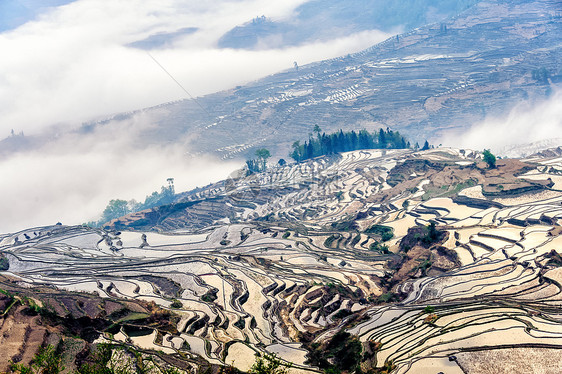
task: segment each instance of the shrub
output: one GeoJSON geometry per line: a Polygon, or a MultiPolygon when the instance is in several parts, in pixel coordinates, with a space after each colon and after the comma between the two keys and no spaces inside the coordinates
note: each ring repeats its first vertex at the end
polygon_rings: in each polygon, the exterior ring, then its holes
{"type": "Polygon", "coordinates": [[[386,254],[390,253],[388,246],[380,243],[381,242],[376,241],[370,245],[369,249],[375,251],[382,252],[380,253],[386,254]]]}
{"type": "Polygon", "coordinates": [[[217,299],[217,294],[218,290],[209,290],[209,291],[202,296],[201,295],[201,300],[205,302],[211,303],[217,299]]]}
{"type": "Polygon", "coordinates": [[[430,314],[424,318],[424,323],[428,324],[433,325],[434,323],[438,318],[439,317],[435,314],[430,314]]]}
{"type": "Polygon", "coordinates": [[[248,372],[248,374],[286,374],[289,372],[290,364],[286,364],[281,361],[275,354],[271,355],[266,354],[262,357],[258,357],[248,372]]]}
{"type": "Polygon", "coordinates": [[[489,168],[491,169],[496,167],[496,157],[490,151],[490,150],[485,149],[483,152],[483,161],[487,163],[489,168]]]}
{"type": "Polygon", "coordinates": [[[173,299],[171,304],[171,308],[179,309],[183,307],[183,306],[182,302],[176,299],[173,299]]]}
{"type": "Polygon", "coordinates": [[[361,234],[357,234],[352,240],[350,244],[351,246],[355,246],[359,242],[361,238],[361,234]]]}
{"type": "Polygon", "coordinates": [[[330,248],[334,242],[335,241],[340,238],[340,235],[338,234],[332,234],[324,241],[324,245],[326,248],[330,248]]]}
{"type": "Polygon", "coordinates": [[[398,299],[397,295],[392,292],[388,292],[383,294],[378,297],[378,301],[383,303],[392,302],[398,300],[398,299]]]}
{"type": "Polygon", "coordinates": [[[376,234],[374,235],[380,236],[382,241],[385,242],[393,238],[394,237],[393,233],[393,229],[390,227],[382,225],[373,225],[364,232],[370,234],[376,234]]]}
{"type": "Polygon", "coordinates": [[[354,313],[349,310],[345,309],[342,309],[340,310],[334,314],[333,319],[339,320],[337,319],[342,319],[354,313]]]}

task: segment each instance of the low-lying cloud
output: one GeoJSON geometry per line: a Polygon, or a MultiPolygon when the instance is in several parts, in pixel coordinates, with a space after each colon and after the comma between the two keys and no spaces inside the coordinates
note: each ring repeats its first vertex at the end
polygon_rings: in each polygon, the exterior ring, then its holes
{"type": "Polygon", "coordinates": [[[554,146],[559,144],[552,143],[552,139],[562,137],[562,90],[555,90],[547,100],[541,102],[527,101],[519,103],[505,116],[501,117],[487,118],[482,122],[474,124],[471,128],[460,133],[456,132],[445,134],[439,142],[447,146],[479,150],[489,149],[501,155],[516,156],[517,150],[530,143],[543,143],[547,146],[554,146]]]}
{"type": "Polygon", "coordinates": [[[33,132],[52,124],[85,122],[93,117],[137,109],[184,98],[185,94],[162,70],[143,49],[131,46],[155,35],[171,34],[177,36],[149,52],[193,95],[198,96],[229,88],[292,67],[294,61],[303,64],[360,50],[386,38],[390,35],[378,31],[364,32],[328,42],[310,44],[297,47],[259,51],[220,49],[215,46],[224,33],[256,16],[264,14],[273,19],[283,19],[290,17],[295,8],[307,0],[290,0],[279,2],[263,0],[213,0],[202,2],[183,0],[133,0],[127,1],[79,0],[45,13],[37,19],[11,31],[0,34],[0,48],[2,55],[0,62],[0,127],[0,138],[8,135],[10,130],[33,132]],[[179,31],[193,28],[197,30],[183,34],[179,31]]]}
{"type": "Polygon", "coordinates": [[[16,154],[0,161],[0,206],[2,210],[0,217],[0,232],[16,231],[27,227],[53,224],[60,221],[65,224],[77,224],[98,219],[101,212],[110,199],[118,198],[128,200],[133,198],[140,202],[153,191],[159,191],[169,177],[175,178],[176,190],[183,191],[226,178],[232,171],[241,166],[240,162],[224,162],[209,156],[194,158],[188,155],[185,148],[180,144],[162,146],[156,145],[143,148],[138,147],[139,140],[134,134],[152,124],[146,114],[139,114],[126,121],[115,121],[86,135],[70,134],[36,151],[16,154]]]}
{"type": "Polygon", "coordinates": [[[95,219],[111,198],[143,200],[146,194],[159,189],[168,177],[175,177],[177,192],[224,178],[241,163],[224,163],[211,157],[190,158],[181,140],[177,144],[139,148],[134,139],[141,130],[151,125],[151,119],[143,115],[134,116],[132,120],[100,127],[87,135],[67,131],[83,122],[100,119],[114,113],[124,112],[185,98],[186,94],[151,57],[156,60],[195,97],[228,88],[292,67],[295,60],[301,65],[358,51],[385,39],[390,35],[377,31],[363,32],[335,40],[282,49],[250,50],[219,49],[216,42],[229,30],[257,16],[265,15],[276,21],[290,18],[295,9],[308,0],[271,1],[267,0],[131,0],[127,1],[77,0],[66,5],[50,9],[34,20],[15,29],[0,34],[0,103],[0,139],[10,135],[12,128],[16,134],[53,133],[60,129],[61,138],[33,151],[9,155],[0,160],[0,232],[12,231],[31,226],[56,223],[75,224],[95,219]],[[154,36],[171,35],[170,40],[154,42],[154,36]]]}

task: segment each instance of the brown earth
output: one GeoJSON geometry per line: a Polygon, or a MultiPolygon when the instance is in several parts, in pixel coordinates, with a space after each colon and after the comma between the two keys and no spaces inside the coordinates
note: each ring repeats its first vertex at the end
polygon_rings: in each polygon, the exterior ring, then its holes
{"type": "Polygon", "coordinates": [[[432,161],[413,157],[397,165],[390,171],[387,182],[392,188],[369,197],[368,201],[382,203],[407,191],[415,192],[418,184],[427,179],[431,182],[423,187],[428,198],[439,196],[452,197],[463,188],[468,187],[467,183],[474,185],[480,184],[483,188],[483,194],[488,197],[501,197],[510,196],[535,190],[542,190],[548,188],[550,181],[531,181],[517,178],[522,174],[535,168],[533,164],[514,159],[505,159],[497,160],[496,168],[489,169],[486,163],[476,161],[470,165],[464,166],[458,165],[451,161],[432,161]],[[415,172],[416,176],[412,176],[415,172]]]}
{"type": "Polygon", "coordinates": [[[26,307],[22,305],[18,305],[0,320],[0,360],[0,372],[7,372],[9,368],[10,362],[29,364],[41,345],[43,344],[48,333],[47,329],[42,323],[39,315],[31,316],[26,313],[26,307]]]}
{"type": "Polygon", "coordinates": [[[411,227],[407,234],[400,242],[400,260],[390,264],[396,271],[390,281],[390,285],[400,284],[404,281],[408,279],[421,277],[427,275],[434,275],[445,272],[460,266],[461,264],[455,252],[443,247],[441,244],[447,241],[449,234],[447,231],[436,230],[436,236],[433,241],[428,242],[423,239],[427,234],[427,229],[424,227],[411,227]]]}
{"type": "Polygon", "coordinates": [[[139,300],[127,301],[118,299],[107,300],[95,295],[65,291],[47,287],[26,288],[19,286],[16,280],[0,274],[0,312],[0,373],[8,372],[10,362],[29,365],[41,346],[52,345],[56,347],[62,344],[64,366],[70,371],[77,368],[76,358],[84,352],[88,352],[94,339],[103,331],[112,326],[117,330],[122,326],[142,325],[164,332],[177,332],[175,326],[179,318],[151,303],[139,300]],[[131,320],[127,320],[127,316],[133,314],[138,317],[138,313],[145,313],[147,318],[131,320]]]}

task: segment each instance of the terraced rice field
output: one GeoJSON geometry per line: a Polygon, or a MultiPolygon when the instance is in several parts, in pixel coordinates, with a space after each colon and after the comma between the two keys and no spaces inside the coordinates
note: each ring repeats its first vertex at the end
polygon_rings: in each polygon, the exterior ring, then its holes
{"type": "MultiPolygon", "coordinates": [[[[555,170],[562,170],[562,160],[534,159],[525,161],[532,170],[521,176],[511,173],[509,161],[500,165],[496,177],[509,181],[513,188],[504,194],[491,193],[477,154],[450,149],[438,149],[420,153],[405,151],[360,151],[278,168],[247,178],[228,181],[182,197],[177,203],[208,201],[230,207],[225,211],[208,210],[194,204],[159,221],[148,231],[133,231],[124,224],[135,220],[130,217],[106,230],[77,226],[38,227],[0,236],[0,252],[9,260],[9,269],[1,273],[23,287],[53,286],[60,290],[93,294],[109,301],[132,300],[153,303],[179,316],[171,332],[148,327],[140,332],[124,325],[115,333],[101,331],[100,340],[124,342],[145,349],[219,365],[230,364],[247,371],[255,359],[255,353],[273,353],[293,365],[293,371],[319,371],[308,359],[304,335],[321,343],[342,328],[359,337],[366,351],[372,342],[377,348],[372,357],[362,361],[363,370],[393,362],[396,373],[476,373],[484,370],[477,360],[527,360],[545,353],[562,358],[562,276],[552,254],[561,252],[562,194],[556,184],[532,184],[528,178],[547,180],[555,170]],[[445,237],[438,247],[405,248],[402,240],[412,227],[423,228],[433,221],[445,237]],[[394,237],[385,241],[388,251],[380,250],[381,237],[369,229],[376,225],[389,227],[394,237]],[[474,183],[452,179],[450,170],[474,183]],[[386,302],[384,296],[394,293],[399,301],[386,302]],[[187,225],[186,215],[203,225],[187,225]]],[[[560,359],[545,366],[560,370],[560,359]]]]}

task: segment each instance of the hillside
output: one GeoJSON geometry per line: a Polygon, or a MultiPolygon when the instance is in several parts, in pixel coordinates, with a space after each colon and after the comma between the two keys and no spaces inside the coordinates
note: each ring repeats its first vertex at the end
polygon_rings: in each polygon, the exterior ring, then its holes
{"type": "MultiPolygon", "coordinates": [[[[439,139],[444,131],[465,129],[488,116],[503,116],[519,102],[540,103],[560,84],[562,53],[558,37],[562,32],[559,1],[551,0],[491,0],[478,3],[454,17],[421,27],[389,39],[361,52],[288,70],[236,88],[192,100],[184,100],[128,113],[123,113],[102,121],[84,124],[76,133],[89,134],[96,127],[120,127],[127,119],[139,117],[152,125],[140,131],[138,145],[179,143],[193,154],[214,153],[224,158],[252,155],[256,147],[267,147],[276,156],[286,158],[294,141],[307,138],[311,128],[317,123],[327,134],[338,130],[366,129],[370,131],[388,127],[405,135],[412,143],[439,139]]],[[[41,136],[11,137],[0,142],[0,155],[24,149],[32,149],[57,140],[51,132],[41,136]]]]}
{"type": "MultiPolygon", "coordinates": [[[[58,221],[66,222],[65,214],[97,205],[94,195],[109,189],[114,196],[133,195],[146,181],[165,176],[167,185],[141,202],[112,199],[101,220],[93,224],[32,227],[0,234],[0,373],[87,374],[258,374],[255,364],[272,360],[288,368],[272,374],[399,374],[562,373],[562,150],[556,130],[546,134],[547,140],[520,138],[500,155],[527,155],[519,158],[496,157],[488,151],[442,147],[436,140],[450,130],[464,134],[473,123],[494,117],[502,119],[523,101],[542,122],[560,112],[543,109],[562,93],[562,8],[559,0],[438,0],[433,3],[408,0],[384,7],[380,1],[310,1],[299,6],[289,19],[260,18],[227,31],[218,44],[232,53],[280,47],[263,40],[282,40],[281,46],[299,46],[328,36],[313,25],[323,19],[336,37],[372,29],[375,24],[391,32],[400,18],[408,31],[357,53],[286,70],[245,85],[192,100],[171,102],[68,128],[62,123],[37,136],[15,131],[0,143],[0,156],[9,165],[3,178],[18,185],[8,192],[3,216],[12,221],[16,211],[27,217],[42,217],[38,205],[51,199],[26,191],[57,190],[54,196],[83,194],[87,201],[73,200],[71,205],[49,204],[58,221]],[[215,161],[222,166],[257,156],[223,180],[177,194],[180,178],[198,183],[199,173],[213,172],[215,161]],[[56,160],[39,170],[25,166],[26,153],[56,160]],[[38,175],[37,182],[27,182],[26,175],[38,175]],[[191,157],[189,168],[182,162],[191,157]]],[[[172,33],[152,33],[126,46],[141,54],[202,30],[185,24],[172,33]]],[[[9,11],[24,12],[23,2],[9,1],[9,11]]],[[[46,4],[71,3],[67,0],[49,0],[46,4]]],[[[526,124],[525,132],[540,132],[526,124]]]]}
{"type": "MultiPolygon", "coordinates": [[[[56,333],[63,343],[73,337],[86,348],[93,342],[107,341],[154,356],[193,373],[210,366],[213,372],[226,363],[247,371],[254,361],[256,352],[277,354],[284,361],[293,363],[292,373],[316,372],[329,368],[351,371],[359,364],[364,371],[403,373],[438,372],[516,372],[560,371],[560,360],[543,360],[561,354],[562,321],[559,314],[562,217],[562,160],[557,155],[538,155],[522,160],[498,160],[496,169],[489,169],[477,153],[462,150],[437,149],[421,152],[402,150],[356,151],[271,169],[264,173],[230,179],[178,197],[177,203],[114,220],[108,229],[58,226],[34,228],[0,236],[0,252],[7,260],[8,271],[2,272],[1,287],[22,300],[22,307],[5,312],[2,327],[12,318],[36,331],[37,321],[20,317],[29,297],[51,310],[50,334],[56,333]],[[96,319],[96,325],[85,335],[76,324],[70,325],[66,314],[96,319]],[[101,302],[106,313],[98,314],[101,302]]],[[[15,342],[15,330],[5,330],[3,338],[15,342]]],[[[22,347],[28,360],[37,345],[22,347]]],[[[39,331],[39,342],[51,335],[39,331]]]]}
{"type": "Polygon", "coordinates": [[[142,112],[158,124],[144,135],[152,141],[174,141],[188,135],[193,152],[208,152],[212,150],[223,157],[251,154],[254,146],[265,146],[281,157],[286,157],[293,141],[306,138],[312,125],[317,124],[326,132],[366,128],[370,131],[389,126],[407,136],[413,142],[422,142],[427,138],[437,139],[446,129],[462,130],[490,115],[503,115],[519,101],[541,102],[560,79],[562,52],[558,40],[561,32],[560,5],[553,0],[515,1],[494,0],[480,3],[453,18],[416,29],[388,40],[362,52],[289,70],[241,87],[199,98],[197,103],[189,100],[162,105],[142,112]],[[542,68],[549,72],[551,79],[542,81],[532,72],[542,68]]]}
{"type": "Polygon", "coordinates": [[[411,0],[406,0],[398,2],[383,2],[376,0],[349,0],[345,2],[334,0],[314,0],[306,2],[295,9],[293,16],[283,20],[273,20],[264,15],[242,25],[237,26],[225,34],[219,41],[219,46],[225,48],[241,48],[260,49],[284,47],[322,40],[330,40],[363,31],[374,30],[393,32],[398,28],[408,31],[417,27],[430,23],[438,22],[446,18],[457,14],[475,4],[478,0],[437,0],[430,3],[411,0]]]}

